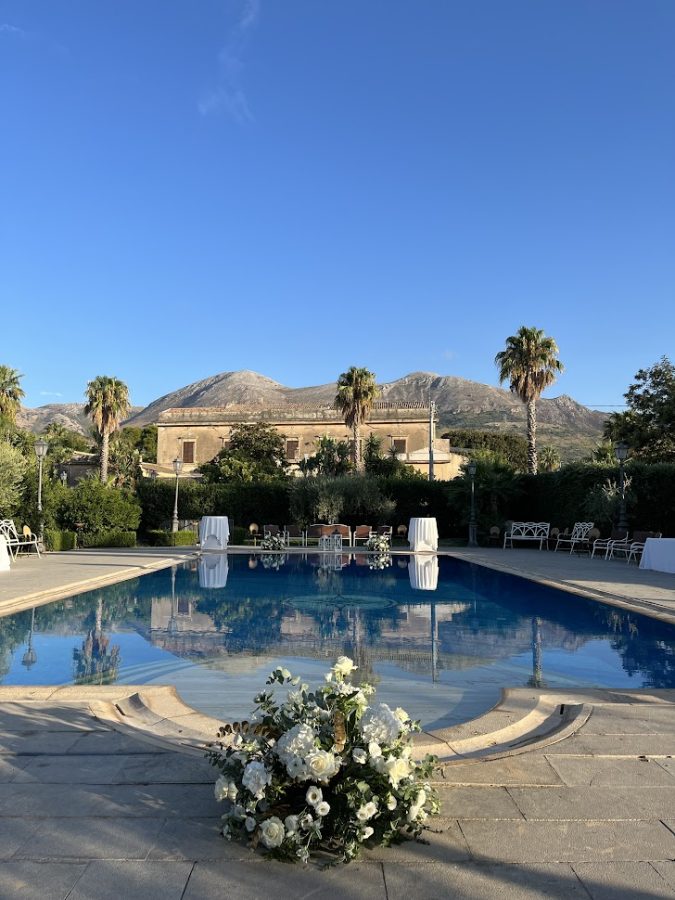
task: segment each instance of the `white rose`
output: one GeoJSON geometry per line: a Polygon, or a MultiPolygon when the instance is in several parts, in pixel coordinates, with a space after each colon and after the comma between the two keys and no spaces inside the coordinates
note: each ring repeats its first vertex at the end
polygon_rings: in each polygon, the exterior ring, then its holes
{"type": "Polygon", "coordinates": [[[397,807],[397,800],[393,795],[389,795],[386,802],[387,809],[391,811],[397,807]]]}
{"type": "Polygon", "coordinates": [[[370,741],[368,745],[368,752],[371,758],[371,759],[379,758],[382,754],[380,746],[376,741],[370,741]]]}
{"type": "Polygon", "coordinates": [[[320,787],[312,786],[307,790],[305,799],[308,804],[312,806],[315,806],[322,801],[323,797],[320,787]]]}
{"type": "Polygon", "coordinates": [[[271,775],[262,762],[255,760],[248,763],[244,771],[242,778],[242,783],[256,799],[261,799],[264,794],[266,788],[271,782],[271,775]]]}
{"type": "Polygon", "coordinates": [[[332,668],[334,673],[343,677],[349,675],[358,668],[348,656],[339,656],[332,668]]]}
{"type": "Polygon", "coordinates": [[[410,764],[406,759],[393,757],[388,757],[385,761],[383,769],[389,778],[390,782],[396,787],[401,780],[408,777],[410,773],[410,764]]]}
{"type": "Polygon", "coordinates": [[[255,829],[256,825],[256,820],[248,815],[245,820],[244,824],[247,831],[251,832],[255,829]]]}
{"type": "Polygon", "coordinates": [[[290,679],[291,675],[290,671],[286,668],[280,668],[279,673],[283,679],[290,679]]]}
{"type": "Polygon", "coordinates": [[[320,817],[325,817],[330,811],[330,805],[325,801],[321,801],[315,806],[316,814],[320,817]]]}
{"type": "Polygon", "coordinates": [[[366,826],[361,830],[360,834],[361,840],[366,840],[371,837],[375,830],[370,826],[366,826]]]}
{"type": "Polygon", "coordinates": [[[397,720],[403,724],[407,722],[410,718],[406,711],[400,707],[399,707],[392,711],[397,720]]]}
{"type": "Polygon", "coordinates": [[[339,762],[334,754],[327,751],[319,750],[315,750],[305,757],[305,762],[309,775],[325,783],[339,771],[339,762]]]}
{"type": "Polygon", "coordinates": [[[359,821],[363,822],[367,821],[377,813],[377,805],[371,801],[360,807],[357,811],[356,816],[359,821]]]}
{"type": "Polygon", "coordinates": [[[215,783],[214,788],[215,799],[220,802],[228,797],[229,779],[222,775],[218,777],[215,783]]]}
{"type": "Polygon", "coordinates": [[[285,828],[288,833],[291,834],[296,832],[298,827],[298,815],[290,815],[285,818],[284,823],[285,828]]]}
{"type": "Polygon", "coordinates": [[[356,763],[362,765],[366,763],[368,756],[365,750],[359,748],[355,748],[352,753],[352,757],[356,763]]]}
{"type": "Polygon", "coordinates": [[[280,846],[284,839],[285,835],[284,825],[280,819],[273,816],[261,823],[260,828],[262,842],[266,848],[271,849],[280,846]]]}

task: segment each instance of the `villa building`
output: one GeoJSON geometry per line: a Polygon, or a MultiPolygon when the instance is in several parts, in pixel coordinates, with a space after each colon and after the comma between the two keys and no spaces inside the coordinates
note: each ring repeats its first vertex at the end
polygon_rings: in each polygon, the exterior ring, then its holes
{"type": "MultiPolygon", "coordinates": [[[[158,431],[157,465],[144,464],[144,468],[160,477],[173,476],[173,459],[180,458],[183,463],[183,475],[194,474],[200,465],[213,459],[228,443],[232,430],[241,424],[264,423],[277,429],[286,441],[286,456],[292,471],[299,472],[298,465],[303,458],[314,455],[318,438],[326,436],[339,441],[353,439],[341,415],[335,408],[326,406],[317,408],[286,407],[279,409],[269,409],[239,406],[224,407],[171,408],[160,413],[157,423],[158,431]]],[[[375,404],[361,431],[364,443],[372,433],[380,438],[383,452],[395,451],[398,459],[426,475],[429,470],[429,456],[430,407],[423,403],[396,404],[380,401],[375,404]]],[[[466,456],[450,448],[448,440],[433,438],[434,477],[439,480],[448,480],[456,477],[466,456]]]]}

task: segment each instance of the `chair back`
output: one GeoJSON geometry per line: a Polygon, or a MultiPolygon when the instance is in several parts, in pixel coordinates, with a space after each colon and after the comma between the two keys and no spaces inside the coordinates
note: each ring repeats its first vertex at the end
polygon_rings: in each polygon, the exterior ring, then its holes
{"type": "Polygon", "coordinates": [[[575,540],[584,540],[588,538],[589,533],[594,526],[594,522],[576,522],[573,527],[571,538],[575,540]]]}
{"type": "Polygon", "coordinates": [[[332,534],[339,534],[345,539],[349,542],[351,537],[351,532],[349,526],[342,524],[336,524],[332,526],[332,534]]]}
{"type": "Polygon", "coordinates": [[[392,534],[392,530],[393,530],[391,525],[383,525],[377,527],[377,534],[387,536],[391,538],[392,534]]]}
{"type": "Polygon", "coordinates": [[[13,520],[9,519],[0,520],[0,534],[4,535],[10,542],[17,542],[19,539],[17,531],[13,520]]]}
{"type": "Polygon", "coordinates": [[[278,525],[271,524],[267,524],[263,526],[263,532],[265,537],[272,536],[277,536],[280,530],[278,525]]]}
{"type": "Polygon", "coordinates": [[[354,538],[357,539],[369,538],[372,528],[370,525],[357,525],[354,530],[354,538]]]}
{"type": "Polygon", "coordinates": [[[327,526],[317,523],[309,526],[307,530],[307,535],[311,538],[317,538],[323,535],[322,529],[327,526]]]}
{"type": "Polygon", "coordinates": [[[285,529],[288,536],[292,538],[302,537],[303,533],[299,526],[295,525],[287,525],[285,529]]]}

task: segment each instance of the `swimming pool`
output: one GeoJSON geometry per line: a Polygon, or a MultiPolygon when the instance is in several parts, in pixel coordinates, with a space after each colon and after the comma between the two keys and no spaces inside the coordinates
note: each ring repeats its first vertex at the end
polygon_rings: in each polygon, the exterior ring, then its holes
{"type": "Polygon", "coordinates": [[[136,579],[0,619],[0,684],[174,683],[187,703],[215,716],[247,716],[252,700],[270,669],[282,664],[307,681],[316,682],[338,654],[350,655],[360,668],[358,674],[376,683],[381,700],[405,707],[427,727],[440,728],[475,716],[496,703],[503,686],[675,688],[675,628],[660,622],[448,557],[385,557],[376,562],[366,554],[315,554],[279,555],[215,554],[136,579]]]}

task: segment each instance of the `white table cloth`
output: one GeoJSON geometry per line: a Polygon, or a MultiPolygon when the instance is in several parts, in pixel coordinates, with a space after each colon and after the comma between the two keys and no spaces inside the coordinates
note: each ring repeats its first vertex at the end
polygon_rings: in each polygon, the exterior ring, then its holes
{"type": "Polygon", "coordinates": [[[0,571],[9,571],[10,567],[10,555],[8,545],[6,539],[3,535],[0,535],[0,571]]]}
{"type": "Polygon", "coordinates": [[[438,548],[438,532],[436,518],[425,517],[423,518],[411,518],[409,523],[408,538],[411,550],[415,552],[435,552],[438,548]]]}
{"type": "Polygon", "coordinates": [[[198,568],[199,584],[201,588],[211,589],[224,588],[226,585],[228,574],[228,563],[226,554],[211,554],[200,559],[198,568]]]}
{"type": "Polygon", "coordinates": [[[647,538],[640,563],[640,569],[652,570],[675,574],[675,538],[647,538]]]}
{"type": "Polygon", "coordinates": [[[411,587],[416,590],[436,591],[438,585],[439,565],[437,557],[416,557],[411,558],[408,566],[408,570],[411,587]]]}
{"type": "Polygon", "coordinates": [[[202,550],[224,550],[227,548],[229,539],[229,524],[227,516],[205,516],[200,520],[199,529],[199,536],[200,546],[202,550]]]}

